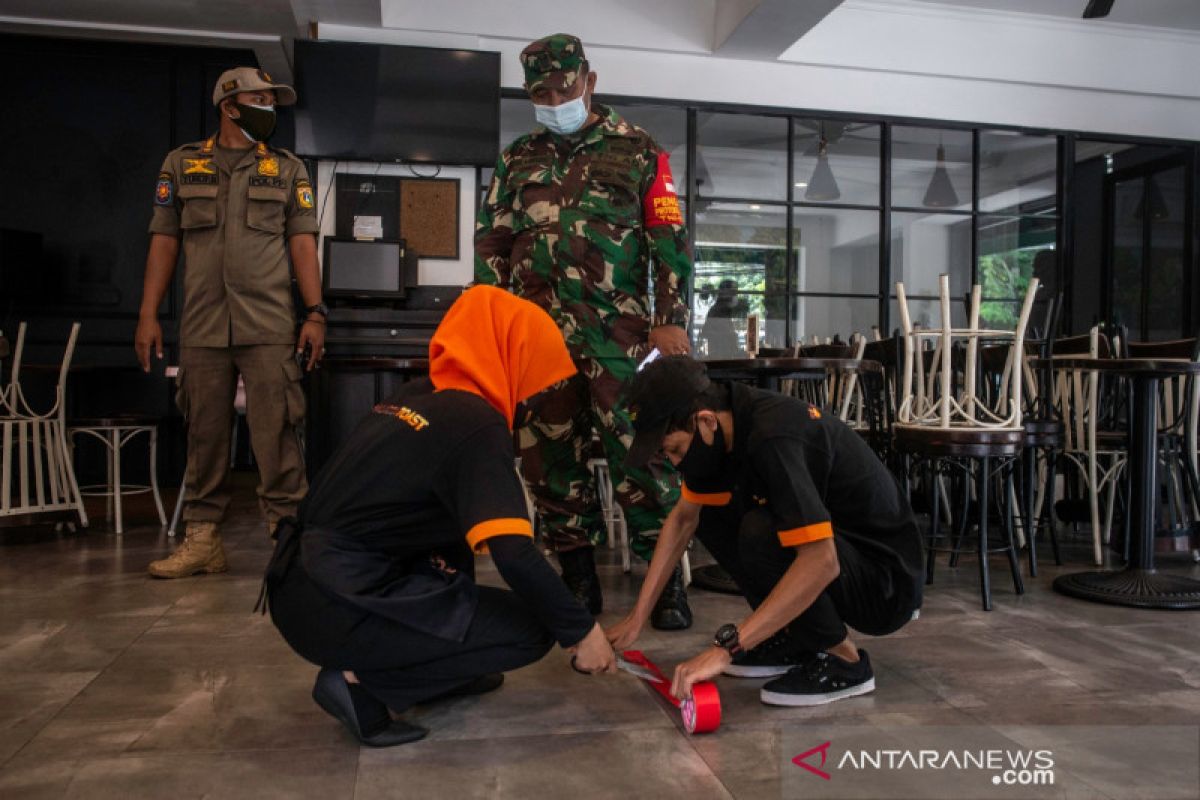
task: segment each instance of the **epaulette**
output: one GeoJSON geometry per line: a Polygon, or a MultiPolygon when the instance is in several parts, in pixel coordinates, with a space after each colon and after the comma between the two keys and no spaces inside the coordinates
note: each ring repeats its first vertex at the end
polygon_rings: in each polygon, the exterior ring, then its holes
{"type": "Polygon", "coordinates": [[[301,159],[292,152],[282,147],[269,146],[270,150],[281,155],[287,159],[300,163],[304,161],[301,159]]]}

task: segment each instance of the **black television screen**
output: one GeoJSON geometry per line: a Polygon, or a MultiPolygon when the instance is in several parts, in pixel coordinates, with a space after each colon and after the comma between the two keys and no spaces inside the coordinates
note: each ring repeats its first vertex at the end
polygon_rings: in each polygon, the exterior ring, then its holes
{"type": "Polygon", "coordinates": [[[488,166],[495,164],[499,146],[500,53],[463,50],[351,43],[296,41],[295,46],[296,84],[296,151],[307,157],[488,166]]]}
{"type": "Polygon", "coordinates": [[[403,240],[360,240],[325,237],[324,293],[331,297],[384,298],[403,298],[405,293],[403,274],[405,247],[403,240]]]}

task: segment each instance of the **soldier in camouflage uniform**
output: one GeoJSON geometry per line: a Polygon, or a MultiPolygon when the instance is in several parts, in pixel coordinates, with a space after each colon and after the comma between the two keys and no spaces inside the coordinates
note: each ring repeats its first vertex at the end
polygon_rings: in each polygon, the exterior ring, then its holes
{"type": "MultiPolygon", "coordinates": [[[[666,355],[690,352],[686,332],[687,308],[680,294],[693,267],[667,156],[647,133],[591,99],[597,75],[589,70],[579,38],[560,33],[531,43],[520,55],[527,89],[542,127],[516,140],[502,153],[476,226],[475,282],[501,286],[543,307],[557,321],[580,374],[542,395],[532,420],[518,431],[522,471],[536,503],[546,542],[557,553],[567,585],[596,614],[602,605],[592,550],[605,534],[589,460],[595,431],[608,463],[615,497],[624,514],[635,553],[648,560],[663,519],[678,497],[677,476],[661,459],[642,469],[627,470],[623,462],[633,435],[628,413],[619,399],[624,385],[653,347],[666,355]],[[653,307],[648,293],[653,255],[653,307]]],[[[689,627],[691,619],[681,576],[677,573],[658,601],[651,621],[663,629],[689,627]]]]}

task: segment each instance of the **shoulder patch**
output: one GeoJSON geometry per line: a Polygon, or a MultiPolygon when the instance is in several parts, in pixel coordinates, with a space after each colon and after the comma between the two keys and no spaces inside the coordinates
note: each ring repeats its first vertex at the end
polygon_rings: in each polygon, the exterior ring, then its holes
{"type": "Polygon", "coordinates": [[[174,199],[174,185],[173,176],[169,173],[164,171],[159,173],[155,190],[155,197],[154,201],[156,205],[164,206],[168,206],[172,204],[174,199]]]}
{"type": "Polygon", "coordinates": [[[296,184],[295,192],[298,205],[304,209],[312,209],[314,206],[314,197],[312,187],[308,180],[300,179],[296,184]]]}
{"type": "Polygon", "coordinates": [[[654,181],[643,199],[643,211],[644,223],[647,228],[665,225],[683,225],[683,220],[670,167],[669,157],[665,151],[659,151],[657,159],[657,167],[654,181]]]}

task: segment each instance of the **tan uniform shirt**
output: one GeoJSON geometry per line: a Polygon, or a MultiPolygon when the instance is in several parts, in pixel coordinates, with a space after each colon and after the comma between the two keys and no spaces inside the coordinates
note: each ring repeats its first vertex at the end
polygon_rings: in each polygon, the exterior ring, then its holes
{"type": "Polygon", "coordinates": [[[260,144],[247,150],[229,171],[215,158],[215,138],[182,146],[167,155],[157,181],[150,232],[181,237],[184,257],[184,303],[179,344],[191,347],[219,347],[268,344],[291,344],[295,341],[296,314],[291,295],[287,238],[297,234],[318,232],[319,226],[312,188],[303,162],[288,151],[260,144]]]}

